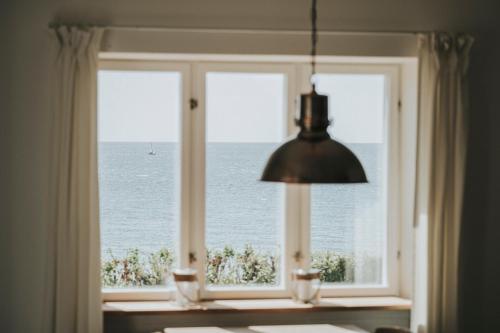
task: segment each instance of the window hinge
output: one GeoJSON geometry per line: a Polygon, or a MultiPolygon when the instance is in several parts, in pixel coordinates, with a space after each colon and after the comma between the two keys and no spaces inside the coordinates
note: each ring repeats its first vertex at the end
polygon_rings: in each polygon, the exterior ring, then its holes
{"type": "Polygon", "coordinates": [[[398,102],[398,111],[401,112],[402,110],[402,102],[400,99],[398,102]]]}
{"type": "Polygon", "coordinates": [[[302,253],[300,251],[296,251],[293,256],[296,262],[299,262],[303,257],[302,253]]]}
{"type": "Polygon", "coordinates": [[[198,100],[194,98],[190,98],[189,102],[190,104],[190,109],[193,110],[197,108],[198,106],[198,100]]]}
{"type": "Polygon", "coordinates": [[[399,260],[401,257],[401,252],[399,249],[397,252],[397,259],[399,260]]]}
{"type": "Polygon", "coordinates": [[[189,263],[191,264],[197,261],[196,255],[195,252],[190,252],[189,255],[189,263]]]}

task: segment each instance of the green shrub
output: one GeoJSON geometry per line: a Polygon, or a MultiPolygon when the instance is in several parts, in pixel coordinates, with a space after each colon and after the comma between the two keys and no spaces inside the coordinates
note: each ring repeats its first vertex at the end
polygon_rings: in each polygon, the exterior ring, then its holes
{"type": "Polygon", "coordinates": [[[351,256],[339,255],[329,251],[324,252],[316,252],[312,254],[312,263],[311,267],[319,270],[321,275],[322,282],[331,283],[345,283],[354,282],[354,260],[351,256]]]}
{"type": "MultiPolygon", "coordinates": [[[[274,254],[256,251],[252,246],[246,245],[241,251],[228,246],[221,249],[207,249],[205,271],[207,284],[232,285],[279,284],[278,277],[280,258],[274,254]]],[[[171,275],[174,259],[173,251],[166,249],[162,249],[156,252],[147,254],[141,252],[137,249],[129,249],[124,257],[116,257],[110,251],[102,263],[101,273],[103,287],[129,287],[152,286],[165,284],[171,275]]],[[[312,254],[312,267],[318,269],[321,273],[322,282],[349,283],[354,282],[354,260],[352,256],[341,255],[327,251],[317,251],[312,254]]]]}
{"type": "Polygon", "coordinates": [[[129,249],[124,257],[120,258],[115,257],[110,250],[108,253],[108,259],[103,260],[101,272],[102,285],[105,287],[129,287],[152,286],[165,283],[172,269],[172,265],[174,260],[172,253],[167,249],[161,249],[156,252],[148,254],[141,254],[138,249],[129,249]]]}
{"type": "Polygon", "coordinates": [[[263,284],[277,284],[276,278],[277,266],[277,256],[267,253],[257,253],[250,245],[246,245],[242,251],[238,252],[231,247],[227,246],[222,250],[207,249],[206,265],[205,270],[207,283],[220,285],[263,284]]]}

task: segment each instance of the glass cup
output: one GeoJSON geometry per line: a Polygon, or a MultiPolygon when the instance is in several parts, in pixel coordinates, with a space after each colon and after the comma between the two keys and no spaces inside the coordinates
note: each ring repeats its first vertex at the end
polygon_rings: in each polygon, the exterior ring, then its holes
{"type": "Polygon", "coordinates": [[[193,269],[178,269],[173,272],[173,275],[176,287],[176,301],[179,305],[188,307],[192,306],[196,306],[200,300],[200,288],[199,283],[197,277],[197,271],[193,269]]]}
{"type": "Polygon", "coordinates": [[[313,269],[307,270],[301,269],[297,269],[292,272],[292,291],[293,299],[298,302],[315,304],[319,302],[319,294],[321,285],[320,274],[319,270],[313,269]]]}

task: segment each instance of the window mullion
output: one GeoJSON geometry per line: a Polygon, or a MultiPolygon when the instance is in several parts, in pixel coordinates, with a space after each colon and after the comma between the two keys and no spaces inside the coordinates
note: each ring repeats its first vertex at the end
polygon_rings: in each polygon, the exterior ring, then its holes
{"type": "Polygon", "coordinates": [[[192,80],[191,85],[191,98],[198,100],[198,106],[192,110],[186,111],[191,113],[192,147],[191,151],[192,161],[190,166],[192,185],[191,199],[192,203],[191,224],[191,229],[189,241],[189,249],[188,257],[189,267],[197,270],[201,291],[202,297],[204,297],[205,283],[204,267],[205,255],[205,112],[204,73],[201,67],[198,63],[194,63],[190,66],[192,71],[191,76],[192,80]]]}
{"type": "Polygon", "coordinates": [[[181,69],[182,73],[182,86],[181,99],[182,103],[181,110],[181,166],[180,170],[181,176],[180,190],[181,194],[181,216],[179,230],[178,248],[179,258],[178,264],[180,268],[188,267],[189,263],[190,240],[189,236],[192,229],[191,220],[191,210],[192,204],[191,200],[192,186],[191,182],[192,176],[190,168],[192,157],[192,134],[191,127],[192,119],[189,110],[189,100],[191,96],[191,74],[189,65],[183,65],[181,69]]]}
{"type": "Polygon", "coordinates": [[[300,251],[302,255],[301,262],[301,267],[305,269],[309,269],[311,262],[311,243],[310,238],[311,233],[310,226],[311,228],[310,217],[310,185],[300,185],[300,226],[299,233],[300,251]]]}
{"type": "MultiPolygon", "coordinates": [[[[284,279],[285,287],[289,292],[291,288],[289,276],[294,269],[299,268],[301,264],[302,253],[300,245],[301,202],[300,197],[300,186],[291,184],[286,184],[286,191],[285,213],[284,230],[284,279]]],[[[288,95],[287,100],[286,120],[287,128],[287,137],[293,136],[297,131],[295,124],[297,95],[300,90],[300,65],[294,65],[292,70],[288,73],[287,88],[288,95]]]]}
{"type": "MultiPolygon", "coordinates": [[[[298,230],[299,240],[298,249],[301,255],[300,262],[300,268],[306,269],[310,268],[311,258],[310,253],[311,255],[310,237],[311,233],[310,228],[310,185],[297,185],[297,189],[299,198],[299,219],[298,230]]],[[[295,96],[296,96],[296,101],[295,105],[296,111],[299,107],[299,101],[298,96],[309,91],[311,89],[310,72],[310,64],[301,64],[296,66],[296,74],[297,80],[295,96]]],[[[296,127],[294,130],[297,131],[296,127]]]]}
{"type": "Polygon", "coordinates": [[[292,270],[300,267],[300,258],[297,258],[297,254],[301,254],[300,241],[300,192],[297,185],[286,185],[286,206],[284,226],[284,277],[285,287],[288,291],[291,288],[289,278],[292,270]]]}

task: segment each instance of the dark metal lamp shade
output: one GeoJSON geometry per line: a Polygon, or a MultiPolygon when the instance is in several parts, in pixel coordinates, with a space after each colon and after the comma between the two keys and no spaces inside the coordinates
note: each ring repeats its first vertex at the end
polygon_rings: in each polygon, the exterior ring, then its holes
{"type": "Polygon", "coordinates": [[[283,144],[271,155],[260,180],[274,182],[299,183],[366,183],[367,179],[360,161],[347,147],[331,138],[327,131],[330,122],[328,118],[328,100],[327,96],[317,94],[314,88],[311,93],[301,95],[300,116],[296,123],[300,126],[300,131],[297,137],[283,144]]]}
{"type": "Polygon", "coordinates": [[[327,139],[317,142],[311,142],[300,138],[296,138],[285,143],[274,152],[270,158],[264,170],[261,181],[269,181],[291,183],[363,183],[367,181],[364,171],[361,164],[355,155],[346,147],[340,143],[331,139],[327,139]]]}

